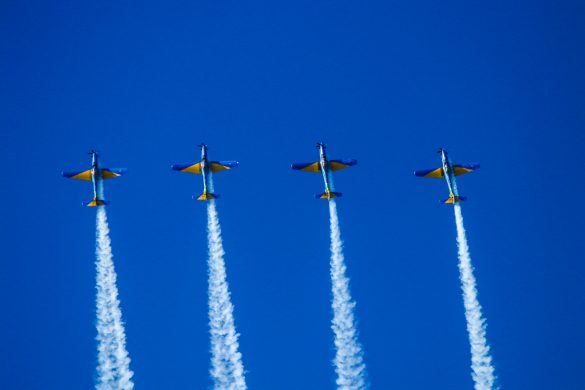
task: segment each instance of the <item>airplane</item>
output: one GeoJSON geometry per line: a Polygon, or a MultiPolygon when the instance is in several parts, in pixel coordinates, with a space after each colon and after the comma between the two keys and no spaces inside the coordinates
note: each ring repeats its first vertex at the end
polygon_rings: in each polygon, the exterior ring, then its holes
{"type": "Polygon", "coordinates": [[[436,169],[418,170],[414,172],[415,176],[431,178],[445,178],[450,192],[449,198],[440,201],[445,204],[454,204],[466,200],[466,197],[459,195],[456,183],[455,177],[467,173],[472,172],[480,168],[480,164],[475,163],[469,164],[452,164],[448,156],[448,152],[444,148],[440,148],[437,152],[441,154],[442,160],[442,167],[436,169]]]}
{"type": "Polygon", "coordinates": [[[321,173],[323,177],[325,188],[325,192],[321,194],[316,194],[315,197],[322,199],[334,199],[342,196],[342,193],[333,191],[332,172],[358,164],[356,159],[352,159],[332,160],[328,160],[325,150],[327,145],[319,141],[316,146],[320,153],[320,160],[312,163],[293,163],[291,166],[292,169],[301,171],[321,173]]]}
{"type": "Polygon", "coordinates": [[[72,179],[92,181],[93,185],[93,191],[94,195],[93,200],[87,202],[83,202],[82,205],[90,207],[105,206],[111,202],[103,200],[102,180],[109,179],[121,176],[127,172],[127,168],[101,168],[99,165],[98,153],[93,150],[87,153],[92,156],[92,168],[86,171],[62,172],[62,176],[72,179]]]}
{"type": "Polygon", "coordinates": [[[194,199],[206,201],[220,197],[218,196],[220,195],[209,192],[209,179],[212,173],[213,173],[237,167],[239,163],[236,161],[208,161],[207,154],[208,147],[203,143],[197,146],[201,149],[201,161],[198,163],[191,163],[175,164],[171,166],[171,169],[182,172],[198,174],[202,174],[203,182],[203,194],[198,197],[193,196],[194,199]]]}

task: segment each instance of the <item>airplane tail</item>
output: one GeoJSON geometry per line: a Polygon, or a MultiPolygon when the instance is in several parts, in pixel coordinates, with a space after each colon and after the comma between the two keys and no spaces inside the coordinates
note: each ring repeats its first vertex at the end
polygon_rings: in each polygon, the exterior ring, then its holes
{"type": "Polygon", "coordinates": [[[455,204],[466,200],[467,198],[464,196],[457,196],[452,195],[448,198],[440,201],[442,202],[440,203],[449,204],[455,204]]]}
{"type": "Polygon", "coordinates": [[[104,206],[110,203],[111,202],[103,200],[101,199],[95,198],[91,201],[87,202],[83,202],[82,205],[90,207],[104,206]]]}
{"type": "Polygon", "coordinates": [[[202,201],[207,201],[213,199],[219,198],[219,195],[206,192],[203,193],[203,194],[198,197],[194,196],[193,197],[194,199],[202,201]]]}
{"type": "Polygon", "coordinates": [[[342,193],[338,192],[328,191],[323,192],[325,193],[320,194],[316,194],[315,197],[319,199],[332,199],[340,197],[342,197],[342,193]]]}

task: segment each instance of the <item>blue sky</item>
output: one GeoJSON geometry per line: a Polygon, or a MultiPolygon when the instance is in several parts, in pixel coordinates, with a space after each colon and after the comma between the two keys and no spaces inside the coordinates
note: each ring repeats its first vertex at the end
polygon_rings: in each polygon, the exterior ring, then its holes
{"type": "Polygon", "coordinates": [[[585,185],[579,174],[585,163],[584,3],[580,2],[471,2],[415,0],[358,4],[349,1],[241,2],[39,2],[4,1],[0,7],[0,80],[0,161],[4,167],[0,180],[1,294],[3,301],[0,385],[10,389],[84,389],[93,387],[96,363],[94,282],[95,210],[79,206],[91,197],[90,184],[62,179],[60,171],[89,168],[88,150],[98,149],[105,166],[127,166],[128,176],[107,182],[108,212],[122,308],[137,389],[207,388],[210,384],[207,321],[205,207],[190,198],[201,191],[200,177],[172,172],[169,164],[198,159],[197,143],[207,142],[211,159],[239,159],[239,168],[216,176],[228,274],[243,357],[250,389],[325,389],[334,387],[329,270],[328,214],[326,205],[312,196],[323,189],[320,176],[289,170],[290,162],[316,160],[315,141],[326,141],[331,158],[357,158],[360,164],[335,175],[336,188],[345,194],[338,206],[348,268],[371,386],[377,389],[471,389],[470,357],[458,276],[453,209],[437,202],[448,194],[444,182],[414,178],[412,170],[439,166],[438,146],[447,147],[454,162],[480,162],[483,168],[458,180],[460,193],[468,197],[463,213],[499,382],[504,389],[584,389],[585,306],[583,233],[585,185]]]}

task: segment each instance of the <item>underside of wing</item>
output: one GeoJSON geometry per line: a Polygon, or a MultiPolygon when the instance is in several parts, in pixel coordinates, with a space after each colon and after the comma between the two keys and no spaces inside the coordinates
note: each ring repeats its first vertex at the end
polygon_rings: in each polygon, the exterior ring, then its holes
{"type": "Polygon", "coordinates": [[[84,171],[66,172],[62,172],[62,176],[73,179],[91,181],[92,179],[92,170],[91,169],[84,171]]]}
{"type": "Polygon", "coordinates": [[[230,169],[238,166],[239,163],[236,161],[211,161],[210,164],[210,168],[212,172],[217,172],[230,169]]]}
{"type": "Polygon", "coordinates": [[[103,168],[102,167],[101,172],[102,179],[109,179],[121,176],[126,173],[127,173],[127,169],[125,168],[103,168]]]}
{"type": "Polygon", "coordinates": [[[419,170],[415,171],[414,175],[420,177],[433,178],[443,178],[444,176],[444,172],[442,167],[440,168],[435,169],[419,170]]]}
{"type": "Polygon", "coordinates": [[[480,164],[474,163],[472,164],[459,164],[453,165],[453,168],[455,176],[461,175],[467,173],[472,172],[480,167],[480,164]]]}
{"type": "Polygon", "coordinates": [[[316,162],[312,163],[292,163],[291,168],[295,170],[300,170],[308,172],[314,172],[318,173],[321,172],[321,167],[319,162],[316,162]]]}
{"type": "Polygon", "coordinates": [[[175,164],[171,166],[172,169],[177,171],[196,174],[201,174],[201,163],[185,163],[181,164],[175,164]]]}
{"type": "Polygon", "coordinates": [[[339,160],[330,160],[330,170],[335,171],[353,166],[357,164],[357,160],[353,159],[343,159],[339,160]]]}

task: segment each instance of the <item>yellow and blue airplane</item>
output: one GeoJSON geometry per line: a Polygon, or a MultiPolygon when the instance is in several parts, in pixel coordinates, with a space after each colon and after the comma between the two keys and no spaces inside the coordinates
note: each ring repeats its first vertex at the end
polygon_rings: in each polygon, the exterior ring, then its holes
{"type": "Polygon", "coordinates": [[[236,161],[208,161],[207,156],[208,147],[203,143],[197,146],[201,149],[201,161],[198,163],[191,163],[175,164],[171,166],[172,169],[177,171],[196,174],[202,174],[203,182],[203,194],[198,197],[193,196],[194,199],[206,201],[217,198],[220,196],[209,191],[209,180],[211,173],[213,173],[237,167],[239,163],[236,161]]]}
{"type": "Polygon", "coordinates": [[[480,165],[476,163],[468,164],[452,164],[448,156],[448,152],[444,148],[440,148],[438,152],[441,154],[442,160],[442,167],[436,169],[418,170],[414,172],[415,176],[430,178],[445,178],[450,192],[449,198],[441,201],[442,203],[449,204],[454,204],[466,200],[466,197],[459,195],[456,183],[455,177],[463,174],[468,173],[480,168],[480,165]]]}
{"type": "Polygon", "coordinates": [[[121,176],[127,172],[127,168],[100,168],[98,158],[98,153],[93,150],[87,154],[92,155],[92,168],[86,171],[62,172],[63,177],[80,180],[92,181],[94,196],[92,201],[82,203],[82,205],[92,207],[109,205],[109,202],[103,199],[102,180],[109,179],[121,176]]]}
{"type": "Polygon", "coordinates": [[[352,166],[357,165],[357,160],[353,159],[328,160],[325,151],[326,145],[319,141],[316,145],[320,152],[320,161],[309,163],[294,163],[291,165],[291,169],[309,172],[321,173],[323,177],[325,188],[325,192],[321,194],[315,194],[316,198],[325,199],[331,199],[341,197],[342,193],[334,191],[332,180],[332,172],[352,166]]]}

